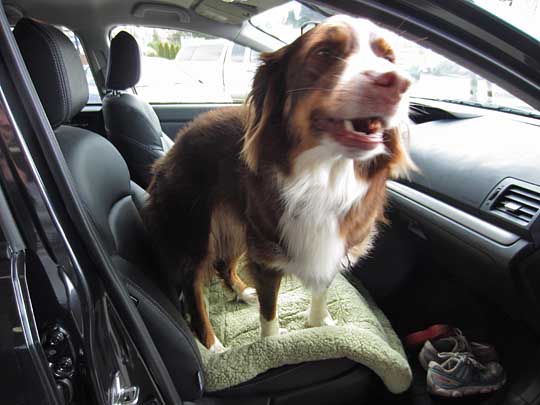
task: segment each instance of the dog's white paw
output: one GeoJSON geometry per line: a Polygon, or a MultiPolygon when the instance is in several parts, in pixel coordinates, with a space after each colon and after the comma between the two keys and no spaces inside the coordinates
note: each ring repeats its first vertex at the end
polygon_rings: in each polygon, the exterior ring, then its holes
{"type": "Polygon", "coordinates": [[[273,336],[277,336],[288,333],[287,329],[279,327],[279,323],[278,318],[270,321],[266,321],[261,315],[260,319],[261,323],[261,337],[263,338],[273,336]]]}
{"type": "Polygon", "coordinates": [[[214,343],[209,349],[210,352],[215,354],[224,352],[227,350],[216,336],[215,339],[214,343]]]}
{"type": "Polygon", "coordinates": [[[257,303],[258,302],[258,298],[257,293],[255,289],[250,287],[246,287],[242,292],[237,293],[238,300],[239,300],[247,304],[253,305],[257,303]]]}
{"type": "Polygon", "coordinates": [[[307,321],[306,323],[308,327],[332,326],[337,326],[337,322],[333,320],[331,316],[328,312],[321,314],[313,313],[310,309],[307,313],[307,321]]]}

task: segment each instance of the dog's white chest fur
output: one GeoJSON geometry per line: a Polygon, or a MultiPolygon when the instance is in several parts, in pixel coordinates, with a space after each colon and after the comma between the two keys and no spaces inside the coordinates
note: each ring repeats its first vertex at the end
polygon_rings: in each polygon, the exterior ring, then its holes
{"type": "Polygon", "coordinates": [[[282,197],[285,204],[285,210],[280,222],[281,237],[290,259],[283,270],[286,273],[295,275],[309,288],[315,291],[321,291],[329,286],[339,269],[341,261],[346,253],[344,240],[340,235],[340,222],[354,203],[364,196],[369,186],[368,182],[362,182],[356,178],[353,160],[341,157],[329,158],[327,147],[319,146],[303,153],[296,161],[294,171],[295,175],[284,180],[282,186],[282,197]]]}

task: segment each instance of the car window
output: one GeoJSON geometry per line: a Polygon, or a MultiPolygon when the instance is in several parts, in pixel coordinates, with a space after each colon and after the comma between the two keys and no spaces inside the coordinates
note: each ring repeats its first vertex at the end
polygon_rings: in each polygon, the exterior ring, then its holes
{"type": "Polygon", "coordinates": [[[535,109],[498,86],[471,71],[416,43],[394,34],[387,34],[393,37],[397,56],[396,63],[409,73],[413,79],[413,83],[410,93],[413,97],[444,101],[493,109],[498,109],[523,113],[538,113],[535,109]]]}
{"type": "Polygon", "coordinates": [[[75,46],[78,51],[81,60],[88,84],[89,92],[88,104],[101,104],[101,98],[97,87],[85,53],[81,41],[73,31],[63,26],[59,26],[58,28],[70,39],[75,46]]]}
{"type": "Polygon", "coordinates": [[[258,63],[260,59],[260,52],[253,50],[251,50],[250,55],[250,62],[253,63],[258,63]]]}
{"type": "MultiPolygon", "coordinates": [[[[412,42],[387,30],[386,36],[390,38],[397,55],[396,63],[410,74],[414,81],[410,91],[411,97],[450,102],[525,114],[540,114],[535,109],[498,86],[465,68],[422,46],[420,42],[412,42]]],[[[305,23],[321,21],[325,16],[301,3],[292,1],[266,11],[254,17],[250,20],[253,25],[286,43],[290,43],[300,35],[305,23]]],[[[506,13],[515,17],[509,21],[520,21],[519,28],[528,32],[533,37],[540,32],[540,5],[537,0],[512,1],[506,0],[468,0],[475,3],[483,5],[491,10],[497,9],[500,15],[506,13]]]]}
{"type": "Polygon", "coordinates": [[[540,41],[540,2],[537,0],[500,0],[496,1],[492,0],[466,0],[484,9],[509,24],[535,39],[540,41]]]}
{"type": "Polygon", "coordinates": [[[321,22],[326,16],[319,12],[297,1],[292,1],[270,9],[251,18],[250,21],[255,27],[270,34],[284,43],[290,43],[300,35],[303,26],[311,22],[321,22]]]}
{"type": "Polygon", "coordinates": [[[193,55],[197,47],[193,46],[182,46],[179,51],[175,59],[177,61],[188,61],[192,60],[193,55]]]}
{"type": "Polygon", "coordinates": [[[117,26],[111,32],[111,38],[122,30],[129,32],[138,42],[141,52],[141,78],[135,89],[138,95],[149,103],[227,103],[242,102],[249,91],[256,61],[250,59],[241,69],[229,67],[234,62],[243,62],[246,48],[227,40],[193,32],[131,25],[129,26],[117,26]]]}
{"type": "Polygon", "coordinates": [[[244,56],[246,48],[240,45],[236,44],[232,46],[231,57],[231,61],[233,62],[240,63],[244,61],[244,56]]]}
{"type": "Polygon", "coordinates": [[[221,58],[223,51],[225,48],[225,44],[203,44],[195,48],[191,60],[194,61],[208,61],[212,62],[217,61],[221,58]]]}

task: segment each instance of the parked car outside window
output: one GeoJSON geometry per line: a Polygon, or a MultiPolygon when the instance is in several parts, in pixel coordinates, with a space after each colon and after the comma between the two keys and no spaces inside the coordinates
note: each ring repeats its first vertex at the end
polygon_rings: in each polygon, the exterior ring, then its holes
{"type": "Polygon", "coordinates": [[[242,103],[249,92],[258,60],[258,52],[231,41],[191,32],[140,26],[116,26],[111,33],[111,37],[124,29],[137,39],[142,55],[142,78],[135,88],[138,94],[145,100],[152,103],[242,103]]]}

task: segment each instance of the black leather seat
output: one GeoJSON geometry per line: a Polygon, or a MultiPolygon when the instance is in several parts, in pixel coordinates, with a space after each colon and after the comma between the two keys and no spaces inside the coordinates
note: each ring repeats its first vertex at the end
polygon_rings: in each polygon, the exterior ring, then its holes
{"type": "Polygon", "coordinates": [[[176,308],[157,286],[154,274],[156,264],[138,211],[144,203],[145,191],[131,181],[128,169],[120,154],[108,140],[95,133],[65,124],[82,109],[88,98],[87,84],[78,54],[68,38],[55,28],[23,18],[16,26],[14,33],[28,69],[59,143],[81,198],[98,231],[100,238],[149,330],[182,399],[204,403],[223,404],[255,403],[296,404],[302,403],[335,404],[351,402],[364,398],[373,380],[371,371],[349,360],[343,359],[321,361],[277,368],[261,375],[250,381],[220,392],[205,394],[200,355],[189,328],[176,308]]]}
{"type": "Polygon", "coordinates": [[[155,160],[160,157],[172,147],[173,141],[163,132],[158,118],[152,107],[146,102],[136,95],[124,92],[127,89],[136,85],[140,77],[141,58],[137,42],[129,33],[122,31],[111,40],[106,82],[107,92],[103,100],[103,111],[105,126],[109,138],[123,156],[128,166],[133,180],[143,188],[147,188],[150,178],[150,167],[155,160]]]}

